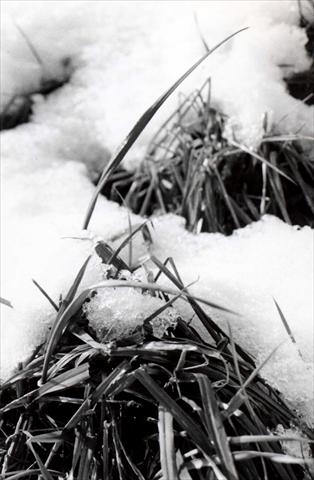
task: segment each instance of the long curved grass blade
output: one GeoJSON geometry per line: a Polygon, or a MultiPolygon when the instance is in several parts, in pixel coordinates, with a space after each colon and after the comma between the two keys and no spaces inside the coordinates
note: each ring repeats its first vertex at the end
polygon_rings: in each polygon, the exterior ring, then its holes
{"type": "Polygon", "coordinates": [[[196,62],[150,107],[145,112],[140,118],[130,132],[116,153],[112,158],[104,170],[96,188],[87,210],[83,225],[83,229],[87,229],[97,201],[97,199],[109,176],[121,162],[134,143],[147,125],[159,109],[167,99],[188,76],[211,54],[221,46],[239,33],[247,29],[247,26],[233,33],[220,42],[204,55],[196,62]]]}

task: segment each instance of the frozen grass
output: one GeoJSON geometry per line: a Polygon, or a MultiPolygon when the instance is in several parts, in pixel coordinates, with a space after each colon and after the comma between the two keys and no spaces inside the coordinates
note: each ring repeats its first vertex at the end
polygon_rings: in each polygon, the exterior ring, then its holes
{"type": "Polygon", "coordinates": [[[268,130],[266,117],[264,122],[265,132],[263,140],[257,152],[234,140],[226,140],[224,136],[225,116],[211,107],[210,80],[198,90],[188,97],[183,99],[176,110],[151,141],[145,160],[133,175],[122,170],[113,175],[104,192],[111,200],[119,201],[118,193],[124,197],[125,204],[133,211],[142,215],[172,212],[186,218],[188,230],[196,233],[202,231],[228,233],[259,219],[266,213],[276,215],[288,223],[313,226],[314,210],[314,171],[310,148],[302,146],[306,140],[309,146],[314,139],[295,135],[278,135],[268,130]]]}
{"type": "MultiPolygon", "coordinates": [[[[37,283],[40,290],[57,311],[55,322],[46,343],[39,346],[31,357],[21,365],[19,371],[1,387],[0,414],[1,440],[0,449],[3,479],[35,478],[47,480],[58,478],[82,480],[93,479],[184,479],[199,480],[216,478],[220,480],[253,479],[303,479],[306,473],[310,479],[310,462],[307,451],[314,437],[312,432],[301,424],[278,393],[259,376],[260,366],[232,339],[232,329],[227,336],[203,310],[201,303],[209,303],[190,295],[171,259],[164,265],[156,258],[151,258],[160,273],[148,283],[132,283],[116,279],[122,269],[130,270],[129,265],[119,257],[119,251],[131,241],[131,235],[114,253],[106,243],[95,249],[105,264],[112,264],[102,285],[94,285],[76,297],[88,260],[83,265],[66,297],[57,306],[37,283]],[[160,339],[154,336],[152,315],[128,337],[101,343],[84,316],[83,305],[104,286],[114,288],[131,287],[157,297],[164,302],[165,308],[182,297],[189,302],[198,320],[206,330],[210,341],[206,342],[195,329],[178,318],[175,327],[171,328],[160,339]],[[302,445],[303,459],[284,454],[284,444],[298,441],[302,445]],[[278,424],[287,430],[293,425],[298,426],[308,438],[275,434],[278,424]],[[173,284],[173,288],[165,290],[157,281],[164,274],[173,284]]],[[[281,176],[291,183],[289,172],[283,171],[273,157],[262,156],[258,153],[253,162],[260,166],[265,177],[277,187],[276,201],[279,206],[281,176]]],[[[100,190],[122,160],[122,156],[113,159],[101,178],[85,220],[87,226],[100,190]]],[[[233,222],[239,215],[239,208],[234,206],[223,186],[222,173],[214,173],[233,222]]],[[[123,146],[125,150],[147,124],[145,115],[123,146]]],[[[200,191],[199,186],[192,183],[194,175],[187,173],[188,189],[200,191]]],[[[199,223],[197,209],[193,208],[193,227],[199,223]]],[[[243,147],[235,145],[233,155],[242,154],[243,147]]],[[[267,192],[259,200],[266,208],[267,192]]],[[[217,114],[205,106],[210,119],[217,114]]],[[[298,177],[294,173],[292,183],[298,177]]],[[[195,156],[195,144],[192,149],[195,156]]]]}
{"type": "MultiPolygon", "coordinates": [[[[42,345],[1,388],[1,457],[3,479],[34,478],[68,478],[80,480],[95,479],[203,479],[207,478],[230,479],[302,479],[310,464],[309,458],[297,458],[284,454],[283,443],[299,442],[306,453],[314,434],[302,426],[308,437],[275,434],[279,423],[285,429],[298,424],[298,420],[285,404],[278,393],[263,381],[254,362],[232,339],[232,331],[226,336],[202,310],[201,302],[188,294],[188,289],[183,285],[173,262],[168,263],[170,267],[152,259],[161,268],[151,284],[136,283],[133,287],[157,296],[167,305],[183,295],[191,305],[196,316],[206,329],[212,341],[206,343],[194,329],[178,317],[176,327],[170,328],[161,339],[153,336],[152,319],[148,319],[130,335],[119,340],[101,343],[85,318],[82,308],[83,303],[96,294],[102,286],[95,286],[75,299],[76,292],[86,266],[85,262],[64,301],[58,306],[57,317],[46,345],[42,345]],[[170,294],[157,283],[161,275],[166,275],[174,284],[170,294]]],[[[131,283],[115,280],[121,266],[129,268],[116,254],[103,286],[122,287],[131,283]]],[[[112,253],[108,247],[106,256],[102,258],[108,262],[112,253]]]]}

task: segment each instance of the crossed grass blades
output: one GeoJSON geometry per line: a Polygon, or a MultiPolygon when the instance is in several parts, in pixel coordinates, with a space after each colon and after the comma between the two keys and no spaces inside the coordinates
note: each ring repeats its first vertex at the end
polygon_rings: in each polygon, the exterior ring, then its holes
{"type": "MultiPolygon", "coordinates": [[[[257,151],[249,149],[234,138],[225,139],[225,128],[226,116],[211,106],[211,83],[209,78],[203,85],[188,97],[180,99],[178,107],[155,135],[148,148],[145,159],[134,174],[121,168],[113,174],[102,190],[108,198],[126,204],[133,212],[143,215],[172,212],[186,218],[186,229],[196,233],[203,231],[230,234],[233,230],[258,220],[266,213],[276,215],[289,224],[314,226],[314,173],[312,137],[306,138],[300,135],[275,135],[274,131],[281,125],[275,125],[270,131],[266,114],[263,123],[264,137],[257,151]]],[[[312,106],[314,100],[313,87],[314,61],[308,70],[285,78],[289,94],[312,106]]],[[[305,28],[308,39],[306,49],[312,58],[314,50],[314,25],[304,17],[301,2],[298,2],[300,13],[300,26],[305,28]]],[[[200,36],[208,53],[209,49],[200,31],[200,36]]],[[[309,4],[314,8],[314,3],[310,0],[309,4]]],[[[293,115],[294,111],[286,114],[293,115]]]]}
{"type": "MultiPolygon", "coordinates": [[[[125,281],[120,278],[121,270],[135,270],[119,257],[119,251],[128,246],[131,251],[131,238],[140,231],[149,243],[149,233],[145,224],[132,232],[116,251],[104,242],[99,242],[94,249],[105,265],[111,265],[105,281],[78,294],[78,289],[89,260],[83,264],[65,298],[57,305],[39,284],[34,282],[56,311],[56,319],[45,344],[39,346],[30,358],[22,364],[16,374],[1,387],[0,410],[0,431],[1,479],[73,479],[77,480],[118,479],[172,480],[301,479],[310,475],[308,460],[283,455],[282,442],[291,439],[269,433],[280,424],[285,428],[298,424],[308,437],[297,440],[307,449],[314,437],[283,401],[279,393],[270,387],[259,375],[260,366],[256,367],[252,358],[233,341],[231,329],[228,335],[219,328],[204,311],[202,303],[217,308],[221,307],[191,295],[183,284],[172,258],[163,262],[151,256],[157,274],[147,283],[125,281]],[[101,343],[84,315],[82,306],[103,288],[120,288],[124,287],[141,289],[143,295],[156,295],[164,301],[165,309],[179,298],[189,302],[195,317],[207,331],[209,340],[205,341],[193,327],[178,317],[176,325],[160,338],[155,338],[153,326],[154,314],[128,337],[101,343]],[[172,288],[163,288],[159,282],[161,274],[174,284],[172,288]]],[[[187,75],[198,65],[200,60],[144,114],[103,173],[85,217],[84,226],[88,226],[100,192],[142,130],[165,100],[187,75]]],[[[279,174],[277,166],[265,164],[279,174]]]]}
{"type": "MultiPolygon", "coordinates": [[[[156,268],[155,278],[146,284],[116,280],[122,270],[133,270],[106,244],[100,241],[95,250],[105,264],[111,264],[106,281],[76,295],[88,261],[84,263],[67,295],[60,305],[56,305],[57,317],[48,341],[37,350],[1,388],[1,479],[113,479],[163,479],[167,480],[184,479],[303,479],[308,461],[284,455],[281,442],[293,439],[269,433],[280,424],[287,428],[298,423],[298,419],[281,398],[259,375],[260,366],[256,367],[252,358],[233,342],[231,330],[227,336],[207,315],[200,304],[209,302],[195,299],[183,284],[172,258],[163,263],[151,256],[156,268]],[[141,289],[143,295],[156,295],[163,300],[165,309],[179,298],[189,302],[197,319],[206,329],[210,340],[206,343],[195,329],[178,317],[176,327],[168,330],[161,339],[153,336],[153,314],[128,337],[101,343],[84,316],[81,306],[103,288],[121,288],[126,286],[141,289]],[[158,283],[162,274],[173,283],[173,289],[165,289],[158,283]]],[[[300,438],[306,449],[309,440],[300,438]]],[[[312,433],[304,428],[310,440],[312,433]]]]}
{"type": "Polygon", "coordinates": [[[203,231],[230,234],[234,229],[239,228],[258,220],[267,213],[276,215],[289,224],[314,225],[314,165],[312,159],[311,143],[313,138],[306,138],[299,135],[274,135],[268,131],[267,119],[265,115],[264,126],[265,133],[261,144],[257,151],[249,149],[235,139],[224,138],[226,117],[211,106],[211,85],[209,79],[202,87],[188,97],[181,99],[177,108],[157,133],[149,145],[145,159],[134,174],[120,168],[112,177],[102,192],[112,200],[119,201],[122,196],[126,205],[136,213],[149,216],[153,214],[172,212],[185,218],[187,229],[196,233],[203,231]]]}

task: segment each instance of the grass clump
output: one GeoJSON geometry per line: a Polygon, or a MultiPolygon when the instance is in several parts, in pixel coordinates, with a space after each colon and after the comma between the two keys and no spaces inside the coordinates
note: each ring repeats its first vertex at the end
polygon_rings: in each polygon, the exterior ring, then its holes
{"type": "MultiPolygon", "coordinates": [[[[295,414],[285,403],[278,392],[265,382],[259,374],[261,366],[256,366],[253,358],[232,340],[232,331],[227,334],[207,315],[202,306],[211,302],[192,296],[183,283],[172,259],[160,260],[151,256],[155,271],[147,283],[123,280],[120,273],[127,269],[131,275],[135,267],[119,258],[120,251],[131,243],[132,236],[141,231],[146,239],[145,224],[129,235],[114,252],[105,242],[98,242],[94,250],[108,268],[106,281],[77,293],[89,259],[85,262],[64,299],[57,305],[36,281],[35,284],[56,310],[56,317],[48,338],[0,389],[0,479],[129,480],[253,480],[302,480],[306,474],[310,479],[310,460],[285,455],[283,447],[292,438],[274,433],[279,424],[284,430],[297,425],[308,437],[296,439],[302,445],[311,445],[314,433],[301,424],[295,414]],[[127,336],[101,341],[86,319],[84,306],[104,288],[124,288],[139,288],[142,294],[158,296],[164,305],[127,336]],[[208,341],[195,328],[177,316],[175,323],[157,337],[153,322],[161,311],[174,304],[179,298],[189,303],[193,311],[194,319],[206,329],[208,341]],[[162,274],[174,285],[165,289],[159,281],[162,274]]],[[[177,113],[181,116],[174,142],[170,146],[166,125],[151,145],[150,156],[155,157],[158,151],[171,156],[158,159],[158,165],[174,173],[160,177],[155,163],[151,162],[145,181],[140,185],[142,178],[132,178],[125,201],[131,207],[137,193],[142,202],[141,213],[149,215],[154,192],[160,207],[166,211],[177,201],[186,206],[185,213],[190,230],[201,230],[207,221],[214,231],[246,217],[246,210],[232,198],[225,186],[229,173],[223,158],[246,153],[252,164],[263,165],[264,179],[270,174],[280,198],[280,182],[290,175],[281,171],[274,156],[261,160],[259,152],[251,161],[251,154],[236,146],[226,145],[222,135],[223,117],[210,108],[210,101],[204,102],[202,88],[191,103],[189,99],[183,105],[200,109],[202,115],[187,129],[181,105],[177,113]],[[226,206],[224,214],[231,222],[220,218],[218,210],[210,212],[202,207],[203,184],[207,184],[190,161],[192,156],[198,167],[202,169],[208,149],[216,159],[211,166],[214,172],[211,179],[213,201],[208,208],[214,208],[216,195],[222,195],[226,206]],[[171,190],[175,178],[179,193],[166,201],[164,189],[171,190]],[[180,187],[183,172],[185,167],[186,178],[180,187]],[[153,178],[154,183],[145,187],[145,182],[153,178]]],[[[155,113],[184,78],[206,58],[209,52],[175,83],[141,118],[103,172],[85,217],[84,228],[88,227],[99,194],[108,183],[116,183],[120,162],[155,113]]],[[[265,208],[268,196],[263,192],[265,208]]]]}
{"type": "MultiPolygon", "coordinates": [[[[158,269],[154,279],[146,284],[133,282],[133,287],[162,299],[166,307],[182,297],[189,302],[197,319],[206,328],[209,340],[200,337],[196,329],[177,316],[175,326],[170,327],[160,338],[155,337],[151,316],[126,337],[102,342],[86,320],[83,306],[104,287],[119,288],[130,285],[129,281],[117,280],[122,268],[132,269],[115,254],[103,284],[91,288],[79,295],[77,290],[87,262],[82,267],[67,296],[58,307],[56,319],[46,344],[39,347],[14,376],[1,387],[0,410],[1,441],[0,450],[2,469],[0,479],[106,479],[110,480],[135,479],[194,479],[303,479],[308,461],[285,455],[281,445],[292,438],[271,434],[279,424],[286,428],[299,423],[294,413],[284,402],[278,393],[261,378],[252,358],[233,342],[232,335],[224,333],[202,309],[201,300],[189,295],[188,288],[184,286],[172,260],[164,263],[153,257],[152,261],[158,269]],[[162,274],[173,282],[173,289],[164,289],[158,282],[162,274]]],[[[110,247],[103,243],[101,253],[104,263],[112,258],[110,247]]],[[[310,439],[313,433],[306,431],[310,439]]],[[[300,437],[301,444],[307,441],[300,437]]]]}
{"type": "Polygon", "coordinates": [[[134,174],[127,172],[122,169],[113,174],[104,191],[105,195],[117,202],[122,195],[126,205],[133,211],[142,215],[172,212],[182,216],[186,219],[187,229],[196,233],[202,231],[230,234],[235,228],[239,228],[259,219],[266,213],[274,214],[290,224],[307,225],[314,225],[314,169],[310,151],[305,150],[298,135],[272,135],[268,133],[265,119],[265,135],[257,151],[251,150],[232,139],[227,140],[224,136],[226,116],[211,106],[210,79],[200,89],[181,101],[178,107],[151,141],[145,159],[134,174]]]}

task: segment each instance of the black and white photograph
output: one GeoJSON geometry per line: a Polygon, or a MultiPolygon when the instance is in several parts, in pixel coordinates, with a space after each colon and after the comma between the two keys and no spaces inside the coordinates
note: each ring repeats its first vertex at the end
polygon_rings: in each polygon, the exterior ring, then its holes
{"type": "Polygon", "coordinates": [[[1,0],[0,142],[1,159],[0,480],[314,480],[314,0],[1,0]]]}

